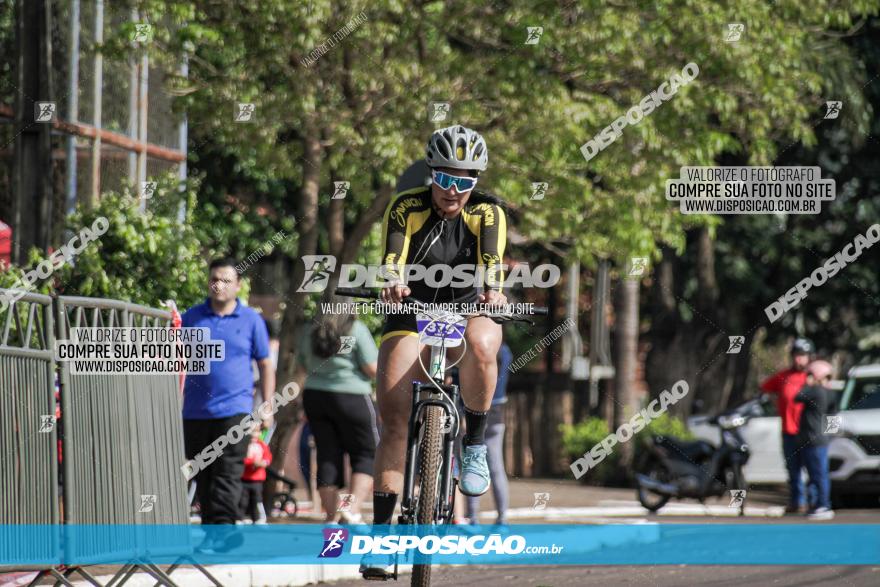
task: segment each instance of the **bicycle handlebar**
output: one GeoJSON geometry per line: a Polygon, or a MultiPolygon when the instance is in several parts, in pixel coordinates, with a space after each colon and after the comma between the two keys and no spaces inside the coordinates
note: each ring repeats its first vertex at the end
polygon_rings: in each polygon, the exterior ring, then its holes
{"type": "Polygon", "coordinates": [[[335,288],[335,294],[340,296],[349,297],[356,297],[368,299],[379,299],[379,291],[362,288],[335,288]]]}

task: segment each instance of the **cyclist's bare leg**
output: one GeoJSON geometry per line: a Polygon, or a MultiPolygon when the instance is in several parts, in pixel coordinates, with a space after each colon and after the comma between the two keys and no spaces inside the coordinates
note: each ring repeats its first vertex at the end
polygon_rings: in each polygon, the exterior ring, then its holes
{"type": "MultiPolygon", "coordinates": [[[[502,339],[502,327],[486,317],[481,316],[469,319],[465,332],[466,352],[459,366],[462,401],[468,409],[482,412],[490,409],[498,375],[497,358],[502,339]]],[[[449,350],[448,355],[455,360],[460,356],[464,345],[449,350]]]]}
{"type": "MultiPolygon", "coordinates": [[[[419,351],[418,336],[396,336],[383,341],[379,351],[377,381],[377,400],[382,423],[380,439],[376,454],[374,470],[374,491],[398,494],[402,491],[409,415],[411,410],[412,392],[412,380],[425,380],[425,376],[420,367],[417,356],[419,351]]],[[[427,366],[429,354],[422,358],[427,366]]]]}

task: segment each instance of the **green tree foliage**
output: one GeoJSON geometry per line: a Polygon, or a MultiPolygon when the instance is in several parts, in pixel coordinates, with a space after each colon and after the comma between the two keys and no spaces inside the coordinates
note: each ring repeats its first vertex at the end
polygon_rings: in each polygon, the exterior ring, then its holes
{"type": "MultiPolygon", "coordinates": [[[[68,220],[68,230],[73,234],[85,226],[91,226],[95,219],[102,216],[108,219],[109,227],[106,233],[86,247],[73,264],[65,265],[57,275],[57,291],[74,295],[119,299],[155,307],[164,300],[175,300],[181,310],[205,299],[207,283],[206,260],[216,254],[190,222],[191,218],[179,224],[168,203],[179,201],[176,182],[167,179],[160,183],[155,193],[157,211],[140,212],[137,201],[130,192],[104,194],[100,202],[91,210],[81,208],[68,220]]],[[[187,192],[190,203],[194,203],[194,192],[187,192]]]]}
{"type": "MultiPolygon", "coordinates": [[[[190,79],[183,83],[181,104],[195,121],[192,135],[205,138],[190,151],[196,165],[212,166],[204,157],[227,161],[258,196],[270,194],[281,215],[297,214],[290,189],[300,184],[306,164],[301,138],[316,133],[323,149],[320,174],[322,204],[326,204],[332,180],[346,179],[353,185],[344,212],[352,220],[369,204],[379,185],[390,185],[407,163],[421,154],[423,140],[432,126],[425,113],[428,100],[450,100],[452,119],[485,130],[493,160],[484,182],[522,209],[520,230],[537,239],[565,242],[580,259],[654,253],[659,242],[684,249],[683,229],[711,218],[686,218],[663,198],[664,184],[683,165],[713,165],[721,156],[734,155],[751,164],[770,164],[784,144],[816,144],[814,114],[831,89],[851,96],[856,109],[863,71],[851,50],[834,36],[878,8],[875,0],[844,2],[825,0],[808,5],[795,1],[738,3],[735,10],[722,3],[665,1],[624,5],[595,1],[565,5],[519,1],[475,3],[346,2],[270,0],[253,7],[154,0],[145,3],[145,13],[178,20],[178,27],[161,29],[151,50],[166,58],[188,48],[192,53],[190,79]],[[698,64],[700,75],[587,163],[579,147],[690,62],[698,64]],[[362,12],[367,19],[307,67],[302,60],[362,12]],[[234,104],[247,101],[256,104],[255,124],[233,122],[234,104]],[[530,201],[531,181],[547,181],[551,186],[545,201],[530,201]],[[725,42],[729,22],[746,26],[739,42],[725,42]],[[526,27],[540,25],[544,29],[538,44],[526,44],[526,27]]],[[[850,121],[863,127],[865,116],[850,121]]]]}
{"type": "MultiPolygon", "coordinates": [[[[764,310],[880,218],[877,136],[880,130],[874,114],[880,106],[880,50],[880,21],[875,17],[854,24],[842,40],[820,34],[822,50],[830,51],[831,63],[824,62],[818,80],[823,95],[807,103],[813,140],[807,144],[779,141],[773,165],[822,166],[822,177],[835,179],[837,199],[823,204],[821,214],[784,216],[766,215],[728,216],[717,226],[714,244],[702,250],[698,231],[692,231],[680,256],[667,251],[663,262],[670,272],[655,271],[650,298],[644,299],[643,310],[652,324],[647,339],[652,344],[645,371],[651,388],[659,390],[701,365],[693,396],[705,400],[705,408],[720,409],[737,403],[756,390],[758,380],[784,366],[787,343],[795,336],[808,336],[816,341],[821,357],[837,354],[843,367],[878,356],[880,284],[877,271],[880,250],[875,246],[863,252],[862,256],[821,286],[812,288],[806,299],[776,322],[770,323],[764,310]],[[745,346],[738,355],[726,355],[729,335],[746,335],[745,346]],[[824,119],[826,99],[844,102],[839,119],[824,119]],[[768,360],[765,346],[779,347],[783,362],[768,360]],[[706,279],[707,259],[714,268],[711,279],[706,279]],[[706,283],[713,283],[715,296],[707,295],[706,283]],[[751,345],[763,341],[758,349],[751,345]]],[[[741,155],[724,155],[722,163],[735,165],[748,163],[741,155]]]]}

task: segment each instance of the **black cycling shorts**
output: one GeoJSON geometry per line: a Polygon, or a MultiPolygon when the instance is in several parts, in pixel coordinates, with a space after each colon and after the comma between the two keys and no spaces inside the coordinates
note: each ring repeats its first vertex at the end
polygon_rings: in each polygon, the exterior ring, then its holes
{"type": "Polygon", "coordinates": [[[385,322],[380,340],[380,344],[386,340],[395,336],[418,336],[416,314],[412,313],[406,314],[390,314],[386,315],[385,322]]]}
{"type": "Polygon", "coordinates": [[[343,454],[348,454],[352,471],[372,475],[375,452],[378,441],[375,412],[370,395],[305,389],[303,397],[303,404],[317,448],[317,487],[342,487],[344,483],[343,464],[343,454]]]}

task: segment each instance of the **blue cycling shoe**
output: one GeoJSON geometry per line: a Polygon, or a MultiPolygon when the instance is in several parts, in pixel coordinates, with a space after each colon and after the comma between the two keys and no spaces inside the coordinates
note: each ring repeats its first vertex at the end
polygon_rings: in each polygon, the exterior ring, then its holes
{"type": "Polygon", "coordinates": [[[479,496],[487,492],[491,485],[489,470],[487,462],[487,447],[483,444],[464,446],[462,450],[462,467],[459,488],[463,494],[471,496],[479,496]]]}

